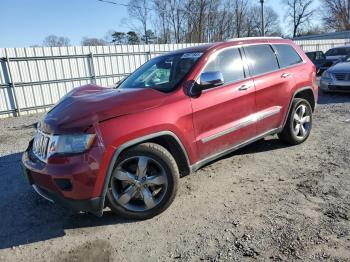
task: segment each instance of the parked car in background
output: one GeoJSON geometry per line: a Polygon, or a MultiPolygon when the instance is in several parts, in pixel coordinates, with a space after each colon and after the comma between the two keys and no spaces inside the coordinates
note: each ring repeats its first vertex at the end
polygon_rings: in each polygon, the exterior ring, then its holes
{"type": "Polygon", "coordinates": [[[342,47],[337,47],[329,49],[324,55],[322,51],[307,52],[306,54],[315,65],[316,65],[317,75],[322,75],[324,71],[325,71],[332,66],[340,62],[344,61],[345,58],[350,55],[350,46],[340,46],[342,47]]]}
{"type": "Polygon", "coordinates": [[[350,56],[348,56],[344,61],[344,59],[340,62],[331,67],[323,73],[320,82],[320,89],[325,92],[350,92],[350,56]]]}
{"type": "Polygon", "coordinates": [[[336,62],[337,61],[342,60],[340,59],[344,58],[350,54],[350,46],[340,46],[342,47],[337,47],[329,49],[325,54],[327,60],[336,62]]]}
{"type": "Polygon", "coordinates": [[[322,75],[322,73],[330,67],[333,63],[326,60],[326,58],[325,54],[321,51],[315,51],[313,52],[306,52],[306,54],[313,63],[315,64],[316,68],[317,75],[322,75]]]}
{"type": "Polygon", "coordinates": [[[46,114],[38,124],[37,130],[22,158],[24,174],[36,192],[45,198],[61,203],[77,211],[88,211],[101,216],[105,206],[109,206],[114,212],[129,218],[146,219],[161,213],[171,204],[175,197],[179,178],[235,150],[269,135],[277,134],[282,141],[294,145],[304,142],[311,132],[312,116],[317,100],[318,87],[316,81],[315,67],[302,50],[291,41],[278,38],[249,38],[229,40],[225,42],[208,44],[175,51],[152,59],[143,65],[113,89],[90,84],[74,89],[46,114]]]}

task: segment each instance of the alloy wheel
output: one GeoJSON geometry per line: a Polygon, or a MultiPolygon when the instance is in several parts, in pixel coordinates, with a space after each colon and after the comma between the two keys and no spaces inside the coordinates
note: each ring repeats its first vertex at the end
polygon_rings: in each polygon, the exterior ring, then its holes
{"type": "Polygon", "coordinates": [[[310,110],[303,103],[296,108],[294,115],[293,122],[293,131],[296,137],[300,138],[301,139],[305,138],[308,134],[310,130],[311,114],[310,110]]]}
{"type": "Polygon", "coordinates": [[[118,164],[113,174],[111,184],[112,194],[115,201],[129,211],[143,212],[151,209],[158,205],[164,197],[168,184],[167,176],[165,171],[161,164],[156,160],[150,157],[142,156],[136,156],[124,160],[118,164]]]}

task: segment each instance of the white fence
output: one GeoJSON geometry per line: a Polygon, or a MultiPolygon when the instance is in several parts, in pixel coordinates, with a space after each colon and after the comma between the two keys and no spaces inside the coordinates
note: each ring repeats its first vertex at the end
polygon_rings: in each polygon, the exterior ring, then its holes
{"type": "Polygon", "coordinates": [[[299,40],[293,41],[297,44],[306,52],[311,51],[321,51],[325,52],[330,49],[334,47],[348,45],[350,45],[350,39],[334,39],[332,40],[299,40]]]}
{"type": "Polygon", "coordinates": [[[16,116],[44,111],[52,105],[73,88],[82,85],[89,83],[94,83],[104,86],[111,86],[130,73],[151,58],[160,54],[177,49],[193,46],[199,44],[167,44],[161,45],[153,44],[151,45],[118,45],[91,47],[57,47],[49,48],[45,47],[33,48],[14,48],[0,49],[0,117],[16,116]]]}
{"type": "MultiPolygon", "coordinates": [[[[117,82],[122,78],[130,73],[149,59],[159,54],[181,48],[197,45],[199,44],[164,44],[162,45],[118,45],[91,47],[59,47],[49,48],[45,47],[33,48],[14,48],[0,49],[0,117],[16,116],[44,111],[50,107],[65,94],[74,87],[90,83],[95,83],[104,86],[110,86],[117,82]]],[[[304,51],[313,51],[320,50],[325,51],[335,46],[346,45],[350,43],[350,39],[345,40],[310,40],[296,41],[297,44],[301,46],[304,51]]]]}

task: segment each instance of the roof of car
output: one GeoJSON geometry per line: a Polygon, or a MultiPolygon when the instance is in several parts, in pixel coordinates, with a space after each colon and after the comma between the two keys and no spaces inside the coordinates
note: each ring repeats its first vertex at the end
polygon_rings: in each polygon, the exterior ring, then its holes
{"type": "Polygon", "coordinates": [[[219,43],[208,43],[206,44],[201,44],[185,48],[176,50],[168,53],[169,54],[183,53],[196,52],[204,52],[211,48],[212,47],[218,44],[219,43]]]}
{"type": "Polygon", "coordinates": [[[328,50],[336,49],[349,48],[350,48],[349,44],[348,46],[339,46],[331,48],[328,50]]]}
{"type": "Polygon", "coordinates": [[[277,42],[291,42],[291,40],[284,39],[279,37],[247,37],[245,38],[235,38],[229,39],[223,42],[208,43],[204,44],[200,44],[190,47],[176,50],[169,53],[168,54],[186,53],[193,52],[206,52],[210,50],[214,49],[218,47],[224,47],[234,45],[238,45],[246,43],[256,43],[277,42]]]}

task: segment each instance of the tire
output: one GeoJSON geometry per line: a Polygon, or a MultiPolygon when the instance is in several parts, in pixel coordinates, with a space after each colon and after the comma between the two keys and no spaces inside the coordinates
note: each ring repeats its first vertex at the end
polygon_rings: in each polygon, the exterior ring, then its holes
{"type": "Polygon", "coordinates": [[[112,211],[125,218],[142,220],[151,218],[159,214],[168,208],[173,201],[176,195],[178,185],[179,175],[178,167],[175,160],[169,152],[163,147],[157,144],[151,143],[144,143],[128,149],[121,154],[116,163],[115,168],[111,176],[107,193],[108,204],[112,211]]]}
{"type": "Polygon", "coordinates": [[[291,145],[295,145],[300,144],[307,140],[310,134],[312,126],[312,109],[310,104],[307,100],[300,98],[294,98],[292,104],[292,106],[285,125],[281,133],[278,134],[278,137],[284,142],[291,145]],[[306,113],[302,114],[303,110],[303,107],[306,113]],[[299,124],[299,129],[298,127],[299,124]]]}

